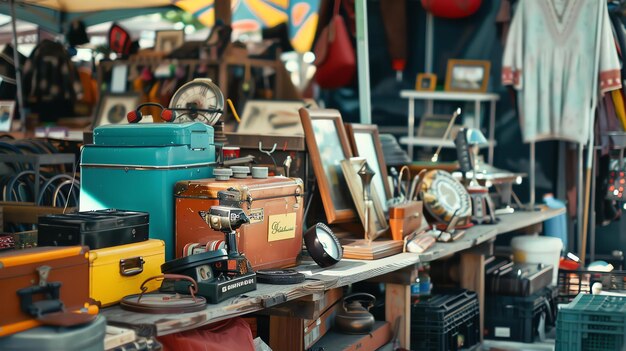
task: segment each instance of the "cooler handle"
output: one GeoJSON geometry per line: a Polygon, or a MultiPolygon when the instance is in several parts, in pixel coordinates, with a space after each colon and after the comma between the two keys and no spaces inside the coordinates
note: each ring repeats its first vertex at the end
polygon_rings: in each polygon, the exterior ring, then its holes
{"type": "Polygon", "coordinates": [[[143,266],[145,262],[141,256],[129,258],[124,259],[120,259],[119,265],[119,269],[120,275],[127,277],[137,275],[143,272],[143,266]]]}

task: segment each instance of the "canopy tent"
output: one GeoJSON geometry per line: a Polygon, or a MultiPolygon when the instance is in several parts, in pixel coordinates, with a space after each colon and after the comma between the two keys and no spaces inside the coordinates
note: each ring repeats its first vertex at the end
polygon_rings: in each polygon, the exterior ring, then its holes
{"type": "MultiPolygon", "coordinates": [[[[171,0],[109,0],[105,1],[65,0],[0,0],[0,14],[9,14],[12,19],[13,45],[17,49],[17,33],[16,22],[18,18],[38,25],[42,28],[58,33],[63,33],[68,24],[75,20],[81,20],[87,25],[122,19],[169,9],[172,4],[171,0]]],[[[14,49],[16,69],[17,100],[23,132],[25,130],[26,120],[25,115],[21,79],[21,70],[19,66],[18,53],[14,49]]]]}
{"type": "MultiPolygon", "coordinates": [[[[39,26],[19,19],[16,23],[16,32],[19,45],[26,44],[35,44],[43,38],[47,38],[51,39],[55,37],[53,34],[41,29],[39,26]]],[[[13,31],[11,27],[11,18],[8,16],[0,15],[0,45],[9,44],[13,42],[13,31]]]]}
{"type": "Polygon", "coordinates": [[[87,26],[115,20],[123,19],[156,12],[163,12],[172,8],[172,1],[166,0],[112,0],[102,1],[70,0],[18,0],[12,1],[0,0],[0,14],[5,14],[11,16],[11,4],[15,3],[15,14],[18,19],[37,24],[41,28],[56,33],[64,33],[68,24],[75,20],[83,21],[87,26]]]}

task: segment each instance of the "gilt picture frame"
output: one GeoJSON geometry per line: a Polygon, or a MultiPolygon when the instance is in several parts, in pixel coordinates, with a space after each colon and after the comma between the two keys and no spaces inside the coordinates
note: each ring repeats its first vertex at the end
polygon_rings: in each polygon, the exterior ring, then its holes
{"type": "Polygon", "coordinates": [[[447,65],[445,88],[446,91],[467,92],[483,93],[487,91],[489,79],[491,62],[484,60],[471,60],[449,59],[447,65]]]}

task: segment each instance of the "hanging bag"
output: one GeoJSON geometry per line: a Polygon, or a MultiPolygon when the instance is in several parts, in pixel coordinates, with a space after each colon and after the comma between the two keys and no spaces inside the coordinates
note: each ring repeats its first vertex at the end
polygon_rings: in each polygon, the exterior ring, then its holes
{"type": "Polygon", "coordinates": [[[317,68],[315,79],[320,87],[326,89],[336,89],[348,85],[353,81],[356,70],[356,59],[354,49],[352,45],[350,37],[343,19],[339,13],[340,3],[341,0],[335,0],[334,5],[333,16],[328,24],[322,31],[314,48],[314,52],[316,57],[315,64],[317,68]]]}
{"type": "Polygon", "coordinates": [[[482,0],[421,0],[422,6],[429,12],[436,17],[454,19],[467,17],[473,15],[480,7],[482,3],[482,0]]]}

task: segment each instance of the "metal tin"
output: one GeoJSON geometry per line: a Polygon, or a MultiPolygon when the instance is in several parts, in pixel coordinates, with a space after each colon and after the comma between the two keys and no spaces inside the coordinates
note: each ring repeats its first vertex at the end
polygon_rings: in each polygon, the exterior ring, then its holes
{"type": "Polygon", "coordinates": [[[267,167],[252,167],[252,178],[257,179],[264,179],[268,178],[269,168],[267,167]]]}
{"type": "Polygon", "coordinates": [[[233,173],[233,178],[243,179],[247,178],[247,177],[250,172],[250,167],[246,166],[231,166],[231,169],[233,173]]]}
{"type": "Polygon", "coordinates": [[[213,170],[214,175],[218,181],[228,181],[233,174],[233,171],[229,168],[218,168],[213,170]]]}

